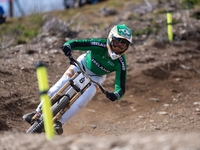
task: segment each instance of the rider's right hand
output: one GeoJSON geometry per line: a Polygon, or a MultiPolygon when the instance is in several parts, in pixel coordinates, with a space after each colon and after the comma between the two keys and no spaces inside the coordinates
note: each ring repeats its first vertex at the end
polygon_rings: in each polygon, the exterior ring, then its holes
{"type": "Polygon", "coordinates": [[[67,56],[71,56],[71,50],[70,45],[63,45],[61,48],[65,55],[67,56]]]}

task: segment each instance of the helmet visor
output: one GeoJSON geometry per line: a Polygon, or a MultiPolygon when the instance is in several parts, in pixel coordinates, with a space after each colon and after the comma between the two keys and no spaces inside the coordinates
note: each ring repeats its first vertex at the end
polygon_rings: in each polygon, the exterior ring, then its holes
{"type": "Polygon", "coordinates": [[[129,44],[129,41],[128,41],[124,39],[117,38],[113,38],[111,44],[112,42],[111,46],[112,44],[112,51],[116,53],[117,54],[121,54],[125,52],[128,48],[129,44]]]}

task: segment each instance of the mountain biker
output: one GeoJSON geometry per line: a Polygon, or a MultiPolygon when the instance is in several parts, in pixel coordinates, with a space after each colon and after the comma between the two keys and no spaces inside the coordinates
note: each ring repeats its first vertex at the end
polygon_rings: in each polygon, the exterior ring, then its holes
{"type": "MultiPolygon", "coordinates": [[[[127,73],[127,69],[125,55],[124,55],[128,48],[130,43],[132,43],[132,31],[124,25],[117,25],[112,28],[107,39],[92,39],[76,40],[72,40],[67,42],[61,47],[63,52],[67,56],[71,55],[71,51],[75,50],[88,51],[80,56],[79,56],[77,60],[83,67],[86,71],[93,79],[101,84],[105,81],[106,75],[112,72],[116,71],[115,82],[115,91],[110,93],[106,93],[106,97],[112,101],[118,100],[122,98],[125,92],[125,88],[127,73]]],[[[58,135],[63,133],[62,125],[64,124],[71,118],[76,114],[83,108],[85,107],[88,102],[92,99],[99,87],[95,84],[93,82],[89,88],[88,88],[62,116],[55,124],[54,122],[54,128],[58,135]]],[[[64,74],[58,82],[48,91],[48,95],[51,97],[58,92],[61,87],[79,70],[75,65],[71,65],[64,74]]],[[[34,112],[27,114],[23,116],[24,120],[30,123],[32,118],[41,108],[41,102],[38,108],[34,112]]]]}

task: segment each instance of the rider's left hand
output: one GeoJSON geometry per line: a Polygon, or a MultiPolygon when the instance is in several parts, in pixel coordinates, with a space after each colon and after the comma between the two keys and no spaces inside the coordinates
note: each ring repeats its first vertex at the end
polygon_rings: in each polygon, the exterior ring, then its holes
{"type": "Polygon", "coordinates": [[[112,93],[107,92],[106,95],[106,97],[112,101],[114,101],[118,99],[117,95],[115,93],[111,92],[112,93]]]}

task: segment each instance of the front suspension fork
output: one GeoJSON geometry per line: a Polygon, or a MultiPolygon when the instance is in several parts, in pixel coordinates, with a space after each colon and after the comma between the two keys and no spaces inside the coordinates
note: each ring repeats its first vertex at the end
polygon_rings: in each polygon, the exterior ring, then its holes
{"type": "MultiPolygon", "coordinates": [[[[58,100],[65,94],[63,92],[68,88],[71,83],[69,80],[67,83],[66,81],[66,83],[58,92],[54,94],[52,98],[50,99],[51,103],[51,105],[55,104],[57,101],[58,100]]],[[[39,119],[42,113],[42,107],[39,112],[35,114],[32,118],[32,122],[34,122],[38,119],[39,119]]],[[[71,78],[71,80],[75,79],[78,75],[80,73],[76,72],[71,78]]]]}

